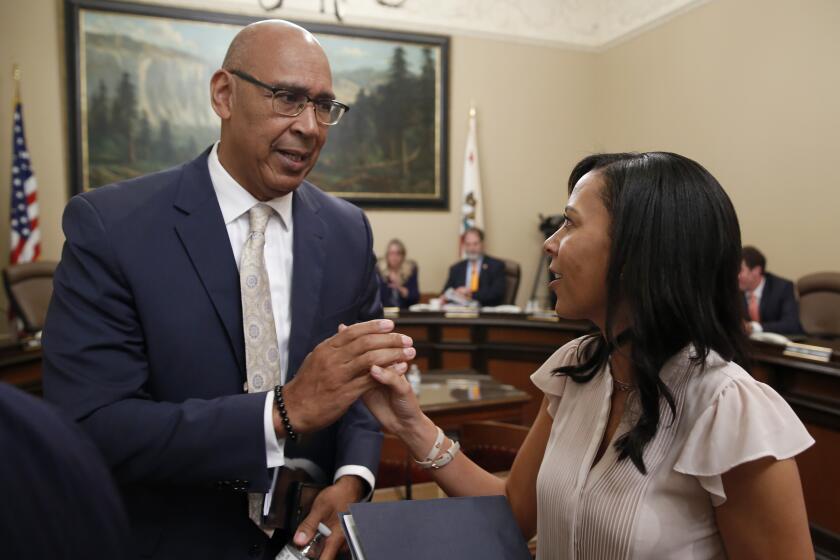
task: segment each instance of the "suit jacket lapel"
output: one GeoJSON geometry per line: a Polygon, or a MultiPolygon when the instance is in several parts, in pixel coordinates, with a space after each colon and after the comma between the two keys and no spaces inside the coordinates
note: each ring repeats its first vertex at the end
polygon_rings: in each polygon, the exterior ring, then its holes
{"type": "Polygon", "coordinates": [[[214,192],[207,165],[208,150],[185,167],[174,206],[184,214],[175,229],[196,270],[207,292],[224,327],[243,376],[245,375],[244,345],[239,275],[220,207],[214,192]]]}
{"type": "Polygon", "coordinates": [[[488,277],[489,272],[488,271],[489,267],[488,266],[487,259],[486,257],[482,259],[479,274],[479,288],[486,285],[488,277]]]}
{"type": "Polygon", "coordinates": [[[775,283],[769,274],[765,274],[765,284],[763,290],[761,299],[759,303],[759,313],[761,321],[765,322],[770,314],[769,311],[771,303],[772,304],[774,296],[775,283]]]}
{"type": "Polygon", "coordinates": [[[287,382],[293,377],[306,355],[312,333],[315,316],[318,312],[325,257],[324,241],[326,230],[324,222],[319,213],[320,208],[311,191],[314,187],[305,182],[294,192],[293,213],[293,271],[291,301],[291,328],[289,346],[289,369],[287,373],[287,382]]]}

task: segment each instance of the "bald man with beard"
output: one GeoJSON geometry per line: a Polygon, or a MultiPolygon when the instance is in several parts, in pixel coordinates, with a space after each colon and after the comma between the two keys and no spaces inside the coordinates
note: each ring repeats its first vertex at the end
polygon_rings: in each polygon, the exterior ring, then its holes
{"type": "MultiPolygon", "coordinates": [[[[141,558],[272,558],[290,537],[300,544],[312,537],[319,521],[337,529],[337,513],[369,495],[374,485],[381,441],[379,426],[357,398],[376,383],[367,375],[371,367],[391,365],[401,371],[414,355],[411,339],[393,331],[393,322],[382,320],[370,225],[358,207],[326,194],[305,180],[326,141],[328,131],[348,108],[334,97],[329,63],[318,41],[303,28],[274,19],[246,26],[233,40],[221,68],[211,77],[211,106],[221,120],[221,139],[193,161],[169,170],[84,193],[70,200],[62,220],[66,241],[43,337],[45,397],[74,417],[104,453],[124,498],[141,558]],[[293,463],[326,485],[296,535],[267,529],[265,515],[274,499],[270,491],[293,463]]],[[[333,559],[343,541],[335,530],[321,559],[333,559]]]]}

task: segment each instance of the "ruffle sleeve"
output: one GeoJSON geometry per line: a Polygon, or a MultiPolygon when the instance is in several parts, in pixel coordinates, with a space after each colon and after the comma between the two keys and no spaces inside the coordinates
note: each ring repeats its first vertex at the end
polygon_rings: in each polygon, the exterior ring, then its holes
{"type": "Polygon", "coordinates": [[[731,379],[718,394],[712,403],[699,416],[687,438],[674,467],[677,472],[696,477],[704,489],[710,493],[713,505],[717,507],[727,501],[720,475],[741,464],[765,457],[773,457],[778,460],[790,458],[800,453],[812,445],[814,441],[792,409],[777,392],[767,385],[749,377],[731,379]]]}
{"type": "Polygon", "coordinates": [[[563,394],[567,378],[566,376],[552,373],[558,367],[571,364],[575,360],[578,347],[581,339],[576,339],[560,348],[531,375],[531,382],[545,394],[548,401],[548,413],[553,418],[556,412],[563,394]]]}

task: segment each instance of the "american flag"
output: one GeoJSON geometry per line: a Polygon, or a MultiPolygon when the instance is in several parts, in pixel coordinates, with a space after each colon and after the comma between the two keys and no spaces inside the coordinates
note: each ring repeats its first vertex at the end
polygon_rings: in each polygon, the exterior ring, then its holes
{"type": "Polygon", "coordinates": [[[12,181],[10,209],[11,241],[10,263],[14,264],[34,261],[38,259],[41,250],[40,243],[39,217],[36,179],[32,171],[29,154],[26,147],[21,102],[15,104],[13,138],[12,181]]]}

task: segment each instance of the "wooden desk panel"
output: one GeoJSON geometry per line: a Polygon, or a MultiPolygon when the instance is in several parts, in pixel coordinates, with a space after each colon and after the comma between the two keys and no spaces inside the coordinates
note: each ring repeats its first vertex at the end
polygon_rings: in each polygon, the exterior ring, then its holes
{"type": "Polygon", "coordinates": [[[36,395],[42,395],[42,361],[40,347],[28,347],[23,344],[16,343],[0,347],[0,381],[14,385],[21,389],[36,395]]]}
{"type": "Polygon", "coordinates": [[[814,445],[796,458],[803,486],[809,520],[813,523],[836,534],[840,534],[840,515],[838,515],[838,504],[840,504],[840,482],[838,474],[840,465],[840,432],[809,422],[805,422],[806,428],[816,441],[814,445]]]}
{"type": "Polygon", "coordinates": [[[419,342],[423,342],[428,340],[428,329],[424,326],[410,326],[404,325],[400,330],[401,333],[411,337],[415,343],[419,342]]]}
{"type": "Polygon", "coordinates": [[[472,337],[470,326],[442,326],[440,336],[442,341],[451,342],[472,342],[472,337]]]}
{"type": "Polygon", "coordinates": [[[440,369],[469,369],[473,367],[472,352],[468,350],[443,350],[440,354],[440,369]]]}
{"type": "Polygon", "coordinates": [[[559,347],[572,339],[568,334],[562,331],[539,329],[526,329],[510,327],[497,327],[487,330],[486,341],[496,343],[519,343],[529,345],[537,344],[542,345],[555,346],[559,347]]]}

